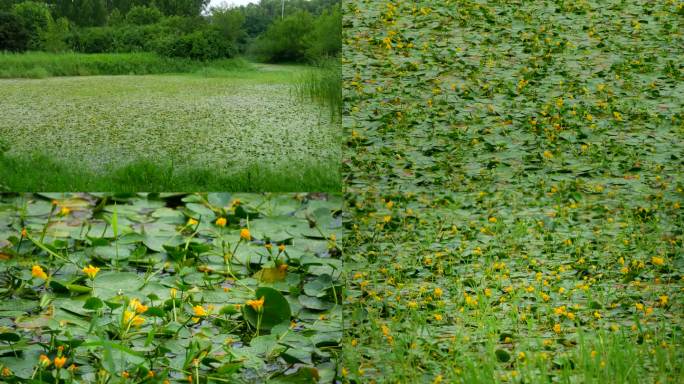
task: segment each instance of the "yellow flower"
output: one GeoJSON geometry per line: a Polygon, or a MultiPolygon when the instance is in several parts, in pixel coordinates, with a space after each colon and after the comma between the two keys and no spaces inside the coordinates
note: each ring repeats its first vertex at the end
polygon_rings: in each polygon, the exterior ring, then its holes
{"type": "Polygon", "coordinates": [[[32,268],[32,276],[38,278],[45,280],[47,280],[47,275],[44,271],[41,266],[37,265],[34,265],[32,268]]]}
{"type": "Polygon", "coordinates": [[[70,208],[66,207],[62,207],[60,210],[60,214],[64,216],[68,215],[71,211],[70,208]]]}
{"type": "Polygon", "coordinates": [[[135,313],[127,310],[125,312],[124,310],[123,317],[124,323],[128,323],[132,320],[135,315],[135,313]]]}
{"type": "Polygon", "coordinates": [[[193,218],[189,218],[188,223],[187,221],[187,226],[194,226],[198,224],[198,221],[197,220],[193,218]]]}
{"type": "Polygon", "coordinates": [[[553,327],[554,332],[558,334],[561,332],[561,325],[558,323],[556,323],[553,327]]]}
{"type": "Polygon", "coordinates": [[[495,223],[497,222],[497,218],[495,217],[491,217],[487,220],[491,223],[495,223]]]}
{"type": "Polygon", "coordinates": [[[193,307],[193,312],[195,316],[200,317],[206,316],[207,314],[206,310],[202,306],[198,305],[193,307]]]}
{"type": "Polygon", "coordinates": [[[285,244],[280,244],[278,247],[279,252],[284,252],[286,248],[285,244]]]}
{"type": "Polygon", "coordinates": [[[171,298],[175,299],[177,294],[177,289],[175,288],[171,288],[170,290],[170,294],[171,298]]]}
{"type": "Polygon", "coordinates": [[[135,315],[132,320],[132,324],[134,327],[138,327],[142,326],[145,322],[145,318],[144,318],[141,316],[135,315]]]}
{"type": "Polygon", "coordinates": [[[21,233],[22,238],[24,238],[28,237],[28,232],[26,228],[22,228],[21,233]]]}
{"type": "Polygon", "coordinates": [[[264,305],[265,297],[262,296],[260,299],[256,300],[248,300],[246,304],[250,306],[256,311],[258,312],[262,310],[264,305]]]}
{"type": "Polygon", "coordinates": [[[664,258],[661,257],[653,256],[651,259],[652,264],[659,266],[660,266],[664,265],[665,261],[664,258]]]}
{"type": "Polygon", "coordinates": [[[614,119],[618,121],[622,121],[622,116],[620,112],[616,111],[614,111],[613,113],[614,119]]]}
{"type": "Polygon", "coordinates": [[[227,223],[227,219],[223,217],[219,217],[215,222],[216,225],[220,227],[225,227],[227,223]]]}
{"type": "Polygon", "coordinates": [[[139,301],[137,299],[133,299],[130,304],[133,309],[138,313],[141,314],[145,312],[149,309],[149,307],[144,305],[139,301]]]}
{"type": "Polygon", "coordinates": [[[44,368],[48,367],[51,363],[50,358],[43,354],[41,354],[39,358],[39,364],[44,368]]]}
{"type": "Polygon", "coordinates": [[[4,367],[2,370],[2,376],[6,377],[11,375],[12,374],[11,370],[7,367],[4,367]]]}
{"type": "Polygon", "coordinates": [[[92,266],[93,265],[87,265],[89,266],[83,268],[83,272],[91,279],[94,279],[99,271],[100,271],[100,268],[92,266]]]}
{"type": "Polygon", "coordinates": [[[521,360],[525,359],[526,355],[525,352],[522,351],[518,353],[518,359],[521,360]]]}
{"type": "Polygon", "coordinates": [[[549,159],[553,158],[553,154],[549,151],[547,150],[546,149],[543,153],[544,158],[549,159]]]}
{"type": "Polygon", "coordinates": [[[67,358],[63,356],[61,357],[57,357],[54,359],[54,363],[55,367],[59,369],[63,367],[65,364],[67,360],[67,358]]]}
{"type": "Polygon", "coordinates": [[[444,317],[440,314],[436,314],[435,313],[434,318],[437,321],[441,321],[443,318],[444,317]]]}
{"type": "Polygon", "coordinates": [[[660,304],[662,305],[666,305],[668,302],[668,296],[666,295],[661,295],[660,297],[659,295],[660,304]]]}
{"type": "Polygon", "coordinates": [[[434,296],[438,298],[442,296],[443,294],[443,290],[440,288],[438,287],[434,289],[434,296]]]}
{"type": "Polygon", "coordinates": [[[242,228],[240,232],[240,238],[244,240],[249,241],[251,240],[251,237],[249,229],[245,228],[242,228]]]}

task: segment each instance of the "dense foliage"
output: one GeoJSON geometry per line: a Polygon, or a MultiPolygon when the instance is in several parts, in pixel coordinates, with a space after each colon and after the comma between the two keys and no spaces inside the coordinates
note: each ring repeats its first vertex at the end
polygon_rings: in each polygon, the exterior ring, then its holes
{"type": "Polygon", "coordinates": [[[283,3],[279,0],[263,0],[258,4],[235,7],[218,7],[207,9],[208,0],[77,0],[15,1],[9,0],[2,3],[0,9],[17,17],[3,16],[0,20],[0,31],[6,31],[0,49],[13,51],[38,50],[55,52],[72,50],[76,52],[97,53],[155,52],[170,57],[184,57],[202,60],[232,57],[238,54],[252,55],[264,61],[315,61],[324,57],[337,55],[341,49],[341,18],[338,0],[288,0],[283,3]],[[27,33],[29,42],[24,42],[27,33]]]}
{"type": "Polygon", "coordinates": [[[681,96],[684,89],[684,4],[680,1],[612,0],[561,1],[357,0],[345,2],[343,69],[345,150],[344,168],[350,231],[344,240],[345,268],[349,270],[344,314],[346,342],[343,356],[345,383],[669,383],[682,382],[684,351],[684,209],[684,107],[681,96]]]}

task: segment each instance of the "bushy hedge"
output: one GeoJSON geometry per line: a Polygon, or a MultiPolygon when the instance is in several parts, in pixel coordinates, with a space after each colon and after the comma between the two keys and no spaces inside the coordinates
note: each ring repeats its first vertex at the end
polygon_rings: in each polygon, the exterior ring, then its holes
{"type": "Polygon", "coordinates": [[[68,41],[71,47],[77,52],[90,53],[95,53],[114,52],[114,29],[107,27],[94,27],[76,31],[68,37],[68,41]]]}
{"type": "Polygon", "coordinates": [[[184,57],[199,60],[209,60],[232,57],[236,54],[236,47],[234,43],[226,39],[221,35],[220,31],[214,28],[208,28],[203,30],[194,32],[186,35],[172,36],[166,38],[160,41],[156,49],[159,54],[171,57],[184,57]]]}

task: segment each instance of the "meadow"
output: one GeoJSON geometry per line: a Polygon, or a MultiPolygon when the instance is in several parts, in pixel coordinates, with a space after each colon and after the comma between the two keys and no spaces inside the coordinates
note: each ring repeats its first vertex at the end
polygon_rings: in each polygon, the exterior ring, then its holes
{"type": "Polygon", "coordinates": [[[60,191],[99,190],[157,191],[170,190],[288,191],[309,190],[327,191],[339,189],[340,134],[337,117],[331,116],[323,100],[315,100],[313,95],[297,94],[298,84],[331,72],[316,67],[301,65],[256,64],[240,59],[226,59],[205,63],[179,59],[169,61],[153,54],[50,54],[30,53],[0,55],[3,71],[11,76],[44,77],[36,79],[0,79],[0,136],[6,146],[0,164],[0,185],[9,190],[56,190],[60,191]],[[32,169],[36,172],[19,172],[32,169]]]}
{"type": "Polygon", "coordinates": [[[0,375],[3,382],[75,383],[79,382],[192,383],[278,383],[329,382],[335,380],[341,339],[341,265],[338,239],[342,237],[341,195],[315,194],[130,194],[126,195],[73,193],[67,194],[0,194],[0,338],[0,375]]]}
{"type": "Polygon", "coordinates": [[[678,383],[684,381],[684,295],[684,171],[683,47],[681,2],[615,1],[479,2],[457,1],[360,1],[345,3],[343,66],[345,149],[343,163],[348,233],[343,243],[347,287],[344,308],[345,334],[341,373],[345,383],[678,383]]]}

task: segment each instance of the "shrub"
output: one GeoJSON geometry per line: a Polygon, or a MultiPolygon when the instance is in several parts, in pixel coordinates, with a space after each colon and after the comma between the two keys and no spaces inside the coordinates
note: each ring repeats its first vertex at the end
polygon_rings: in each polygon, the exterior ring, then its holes
{"type": "Polygon", "coordinates": [[[134,6],[129,11],[126,16],[126,21],[131,24],[138,25],[145,25],[157,23],[163,16],[161,12],[156,7],[140,6],[134,6]]]}
{"type": "Polygon", "coordinates": [[[200,17],[188,17],[172,16],[163,18],[159,23],[162,28],[167,29],[176,33],[177,34],[188,34],[202,29],[207,25],[204,19],[200,17]]]}
{"type": "Polygon", "coordinates": [[[123,28],[119,28],[114,31],[114,51],[119,52],[133,52],[154,51],[160,37],[165,35],[165,30],[157,24],[152,25],[138,26],[130,26],[123,28]]]}
{"type": "Polygon", "coordinates": [[[74,50],[85,53],[99,53],[112,52],[114,47],[114,37],[112,28],[108,27],[94,27],[90,28],[85,28],[78,31],[71,35],[69,39],[70,43],[74,50]]]}
{"type": "Polygon", "coordinates": [[[235,44],[222,37],[220,31],[215,28],[208,28],[203,30],[184,35],[168,37],[162,40],[157,48],[157,52],[162,55],[172,57],[185,57],[198,60],[207,60],[232,57],[236,52],[235,44]]]}
{"type": "Polygon", "coordinates": [[[29,38],[29,33],[23,25],[21,20],[17,15],[7,12],[0,12],[0,51],[6,50],[8,51],[19,52],[24,51],[28,48],[29,38]]]}

